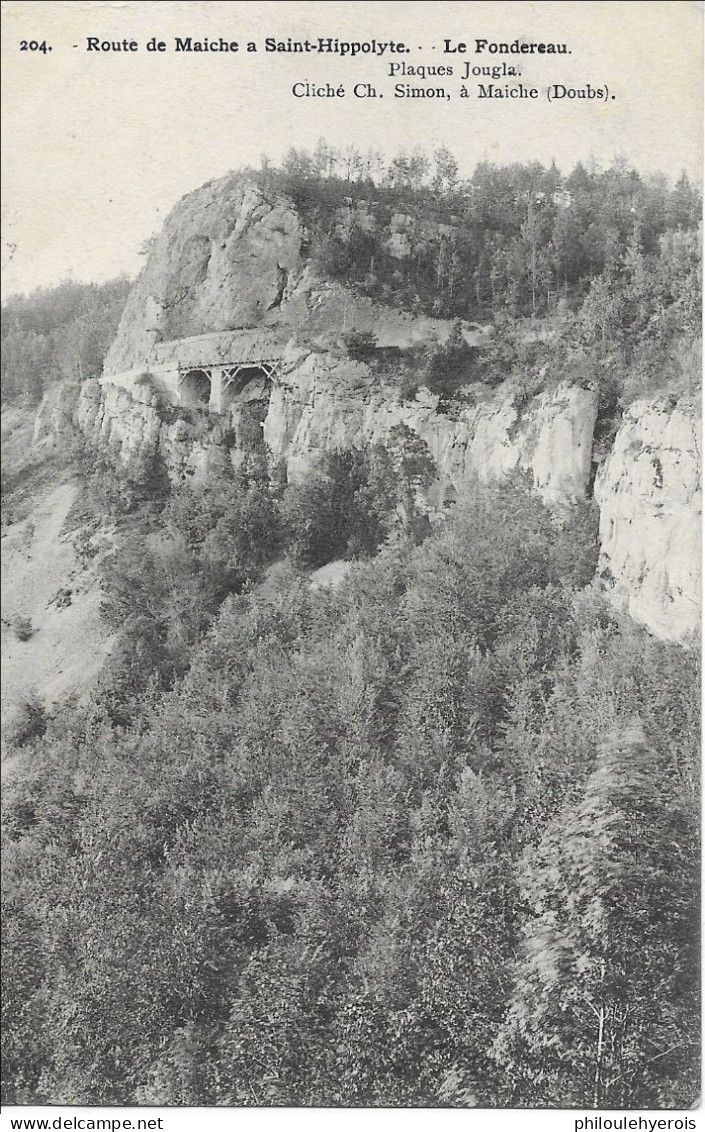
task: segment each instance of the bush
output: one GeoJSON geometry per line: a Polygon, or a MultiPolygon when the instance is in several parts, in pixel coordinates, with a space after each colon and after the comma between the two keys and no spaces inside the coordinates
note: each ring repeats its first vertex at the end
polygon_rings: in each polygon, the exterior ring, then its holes
{"type": "Polygon", "coordinates": [[[377,337],[372,331],[363,331],[351,330],[342,336],[349,355],[353,359],[358,360],[362,360],[366,358],[376,350],[377,344],[377,337]]]}
{"type": "Polygon", "coordinates": [[[32,636],[34,632],[30,616],[18,615],[13,620],[13,629],[16,639],[22,642],[28,641],[32,636]]]}
{"type": "Polygon", "coordinates": [[[34,739],[43,736],[47,727],[46,709],[36,692],[32,690],[25,695],[21,701],[14,716],[6,728],[6,737],[11,746],[22,747],[34,739]]]}
{"type": "Polygon", "coordinates": [[[418,374],[412,370],[404,370],[400,376],[398,382],[399,393],[402,399],[408,401],[413,401],[416,397],[421,387],[421,383],[418,374]]]}
{"type": "Polygon", "coordinates": [[[347,517],[340,505],[341,501],[334,483],[323,473],[308,475],[303,483],[291,485],[285,493],[282,506],[282,518],[286,541],[295,562],[302,567],[315,569],[333,560],[344,556],[347,543],[347,517]]]}
{"type": "Polygon", "coordinates": [[[81,569],[87,569],[90,564],[98,553],[98,548],[88,530],[83,529],[74,537],[74,549],[78,563],[81,569]]]}
{"type": "Polygon", "coordinates": [[[431,392],[443,397],[451,397],[464,385],[473,379],[473,372],[477,363],[478,351],[476,347],[468,345],[462,334],[460,324],[456,322],[448,339],[443,343],[431,348],[427,356],[424,378],[424,383],[431,392]]]}
{"type": "Polygon", "coordinates": [[[381,445],[362,450],[351,450],[329,454],[320,468],[299,484],[291,485],[283,495],[282,518],[285,537],[294,561],[301,567],[315,569],[337,558],[365,558],[375,553],[388,535],[400,492],[400,475],[388,452],[381,445]]]}

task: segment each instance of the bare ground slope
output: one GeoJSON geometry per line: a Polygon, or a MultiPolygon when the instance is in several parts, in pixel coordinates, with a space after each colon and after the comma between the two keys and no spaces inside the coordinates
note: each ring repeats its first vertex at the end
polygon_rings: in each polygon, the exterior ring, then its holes
{"type": "Polygon", "coordinates": [[[27,517],[8,525],[2,540],[2,596],[1,689],[3,722],[12,715],[21,699],[33,688],[49,706],[67,693],[84,691],[99,670],[110,648],[111,640],[101,623],[99,612],[101,592],[94,570],[80,566],[71,533],[64,528],[77,492],[75,481],[56,483],[40,497],[27,517]],[[19,640],[15,629],[19,618],[29,619],[33,631],[27,641],[19,640]]]}

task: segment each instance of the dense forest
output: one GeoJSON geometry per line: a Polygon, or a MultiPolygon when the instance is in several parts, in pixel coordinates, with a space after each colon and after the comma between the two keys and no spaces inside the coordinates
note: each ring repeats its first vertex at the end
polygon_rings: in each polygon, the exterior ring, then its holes
{"type": "MultiPolygon", "coordinates": [[[[430,513],[423,494],[436,472],[430,453],[415,432],[398,425],[386,445],[334,453],[293,484],[254,430],[241,465],[214,485],[170,484],[160,459],[118,467],[78,441],[64,460],[82,487],[68,524],[87,568],[101,571],[104,617],[117,642],[90,695],[50,706],[29,691],[5,739],[14,770],[4,800],[3,1098],[9,1104],[306,1105],[654,1108],[691,1106],[699,1093],[699,649],[660,642],[609,605],[596,585],[597,517],[590,499],[552,515],[520,477],[473,489],[441,515],[430,513]],[[93,536],[108,522],[115,533],[112,552],[97,556],[93,536]],[[346,564],[336,586],[320,585],[315,571],[333,562],[346,564]]],[[[383,301],[457,318],[553,320],[552,357],[599,372],[611,406],[654,388],[684,390],[693,380],[699,305],[698,196],[684,177],[673,189],[619,166],[605,172],[482,165],[463,183],[450,153],[379,160],[321,147],[257,171],[264,188],[291,193],[307,219],[311,256],[329,273],[383,301]],[[401,212],[413,253],[400,258],[383,250],[401,212]]],[[[506,367],[546,366],[508,333],[506,367]]],[[[16,302],[15,339],[55,332],[22,320],[23,302],[16,302]]],[[[454,382],[453,340],[430,379],[454,382]]],[[[104,309],[116,310],[122,283],[106,290],[104,309]]]]}
{"type": "Polygon", "coordinates": [[[265,160],[254,174],[265,193],[283,193],[293,198],[307,225],[309,255],[318,269],[369,296],[416,313],[491,323],[495,332],[489,351],[455,359],[443,380],[425,371],[424,382],[440,394],[454,394],[462,382],[485,381],[495,385],[513,373],[534,390],[545,386],[548,376],[564,372],[579,382],[590,381],[602,390],[601,418],[612,428],[615,408],[654,392],[697,392],[700,384],[702,196],[684,173],[672,188],[661,174],[643,176],[620,160],[604,170],[579,164],[566,176],[537,162],[504,166],[480,162],[470,179],[460,180],[454,156],[443,146],[429,158],[420,148],[385,162],[378,153],[335,148],[321,141],[313,154],[292,148],[278,170],[265,160]]]}
{"type": "Polygon", "coordinates": [[[322,142],[313,155],[291,149],[279,170],[264,161],[256,175],[264,191],[285,193],[293,199],[309,225],[311,255],[329,273],[361,287],[366,293],[444,317],[477,318],[503,310],[514,316],[548,314],[562,298],[575,307],[599,276],[606,282],[628,282],[662,256],[679,255],[673,245],[673,232],[698,231],[702,205],[700,193],[684,173],[672,189],[662,175],[642,176],[621,160],[603,171],[578,164],[568,176],[537,162],[504,166],[480,162],[469,180],[460,180],[454,156],[443,146],[429,159],[421,150],[399,155],[386,166],[378,155],[336,150],[322,142]]]}
{"type": "Polygon", "coordinates": [[[5,801],[5,1097],[9,1102],[202,1104],[523,1105],[620,1107],[690,1105],[698,1089],[697,889],[698,651],[658,643],[612,610],[589,584],[595,565],[594,517],[586,504],[561,528],[520,482],[480,490],[430,535],[389,508],[391,493],[408,498],[402,439],[398,471],[375,489],[375,458],[348,457],[294,489],[274,489],[257,464],[221,492],[186,488],[164,499],[136,499],[121,480],[111,486],[112,507],[142,513],[143,526],[105,567],[106,615],[123,633],[90,703],[47,710],[29,701],[13,732],[23,765],[5,801]],[[354,541],[360,555],[371,553],[386,525],[385,545],[335,590],[312,588],[305,569],[354,541]],[[355,460],[359,515],[351,518],[348,469],[355,460]],[[336,531],[337,542],[322,551],[315,525],[336,531]]]}

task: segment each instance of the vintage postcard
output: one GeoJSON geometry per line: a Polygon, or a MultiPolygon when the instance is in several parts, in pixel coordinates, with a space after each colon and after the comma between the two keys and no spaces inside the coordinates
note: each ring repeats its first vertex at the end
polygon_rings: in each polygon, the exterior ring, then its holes
{"type": "Polygon", "coordinates": [[[702,126],[702,4],[691,2],[23,2],[3,3],[4,179],[2,374],[3,1100],[11,1128],[136,1128],[225,1127],[225,1121],[365,1119],[472,1119],[479,1128],[697,1128],[700,1085],[700,558],[702,126]]]}

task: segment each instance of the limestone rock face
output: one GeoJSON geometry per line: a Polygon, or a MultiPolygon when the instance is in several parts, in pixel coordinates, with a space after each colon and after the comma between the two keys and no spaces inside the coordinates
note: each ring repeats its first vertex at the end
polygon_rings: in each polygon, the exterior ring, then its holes
{"type": "Polygon", "coordinates": [[[274,455],[286,461],[289,479],[299,479],[328,451],[385,442],[394,425],[404,424],[420,435],[427,444],[440,472],[442,492],[451,486],[457,495],[474,477],[486,482],[502,479],[517,469],[532,474],[534,485],[547,502],[561,502],[584,497],[590,476],[593,429],[597,410],[596,393],[573,386],[561,385],[519,407],[507,391],[476,407],[463,409],[455,420],[437,411],[439,398],[422,389],[413,401],[403,401],[395,391],[370,381],[364,365],[350,361],[335,364],[319,354],[307,356],[284,380],[273,385],[269,410],[264,423],[264,438],[274,455]]]}
{"type": "Polygon", "coordinates": [[[471,481],[494,482],[518,470],[530,474],[537,490],[548,503],[560,503],[584,497],[590,476],[592,433],[598,404],[594,392],[563,384],[518,406],[506,391],[493,399],[462,411],[455,420],[438,411],[438,398],[423,389],[413,401],[403,401],[396,390],[372,381],[366,364],[316,353],[300,357],[292,348],[285,377],[266,383],[259,379],[243,390],[223,417],[203,412],[198,427],[178,415],[172,424],[161,418],[157,392],[148,384],[133,383],[129,388],[106,381],[84,384],[77,414],[79,427],[98,444],[106,447],[123,463],[160,453],[173,480],[178,480],[185,471],[199,479],[230,460],[235,464],[240,457],[237,447],[239,412],[251,400],[262,406],[263,436],[274,457],[285,462],[289,479],[295,482],[316,466],[327,452],[385,442],[394,426],[404,424],[424,438],[439,470],[438,501],[463,492],[471,481]]]}
{"type": "Polygon", "coordinates": [[[174,208],[154,244],[145,267],[129,297],[116,339],[106,358],[105,372],[110,375],[149,362],[157,343],[217,331],[255,326],[279,308],[291,283],[301,270],[301,222],[292,204],[283,199],[267,201],[260,190],[243,175],[234,174],[208,184],[183,198],[174,208]]]}
{"type": "MultiPolygon", "coordinates": [[[[264,437],[274,457],[285,461],[289,478],[295,482],[316,466],[327,452],[386,441],[395,425],[405,424],[425,439],[439,471],[436,503],[464,494],[476,478],[483,482],[498,481],[517,470],[528,472],[543,499],[553,506],[584,497],[589,486],[597,396],[589,390],[563,384],[520,405],[505,391],[473,408],[464,408],[454,420],[438,411],[438,398],[422,389],[413,401],[402,401],[396,391],[372,381],[366,364],[319,353],[305,354],[291,346],[284,378],[252,382],[223,417],[203,412],[197,424],[173,414],[165,421],[155,390],[147,385],[125,388],[108,382],[86,382],[81,392],[76,419],[82,431],[125,463],[160,453],[172,481],[206,482],[243,457],[237,443],[239,411],[254,401],[261,410],[264,437]]],[[[595,481],[595,497],[600,513],[600,576],[612,600],[661,639],[683,640],[698,629],[700,612],[700,423],[693,408],[661,399],[632,404],[595,481]]],[[[42,436],[58,411],[46,405],[39,411],[37,429],[42,436]]],[[[66,428],[63,409],[54,427],[66,428]]]]}
{"type": "MultiPolygon", "coordinates": [[[[550,506],[585,497],[589,485],[597,401],[595,392],[563,384],[519,406],[506,391],[452,419],[437,411],[438,399],[423,390],[412,403],[401,401],[392,391],[366,383],[360,367],[350,362],[331,373],[326,358],[313,354],[302,361],[284,383],[274,386],[263,430],[272,452],[285,459],[290,479],[300,478],[325,451],[385,441],[394,425],[404,423],[425,439],[439,469],[441,502],[449,490],[460,497],[474,478],[496,482],[517,469],[530,473],[537,491],[550,506]]],[[[635,403],[627,412],[612,449],[597,478],[594,494],[600,510],[601,574],[612,599],[661,639],[683,640],[700,626],[700,424],[693,409],[659,399],[635,403]]]]}
{"type": "Polygon", "coordinates": [[[662,399],[637,402],[629,408],[610,452],[596,479],[595,494],[600,510],[600,560],[598,569],[616,601],[659,638],[682,641],[699,628],[700,608],[700,444],[701,426],[694,409],[662,399]]]}
{"type": "Polygon", "coordinates": [[[75,417],[80,387],[72,382],[61,382],[49,388],[42,398],[35,417],[32,443],[35,448],[50,447],[64,443],[75,431],[75,417]]]}
{"type": "Polygon", "coordinates": [[[105,382],[87,381],[82,388],[76,416],[79,428],[96,446],[104,448],[116,461],[125,465],[139,461],[146,462],[158,454],[162,457],[170,480],[174,483],[182,482],[186,476],[194,483],[204,482],[223,473],[233,458],[222,423],[216,420],[204,422],[205,427],[199,428],[185,419],[163,420],[154,390],[147,387],[134,387],[130,390],[105,382]]]}
{"type": "Polygon", "coordinates": [[[94,381],[88,381],[83,386],[77,412],[77,421],[80,428],[97,446],[104,447],[127,463],[132,456],[142,457],[157,450],[162,422],[149,391],[136,387],[131,391],[107,383],[103,386],[94,381]]]}
{"type": "MultiPolygon", "coordinates": [[[[350,330],[373,334],[379,347],[405,348],[432,340],[444,341],[451,331],[452,322],[386,307],[320,274],[306,254],[307,231],[291,199],[265,193],[249,174],[236,173],[207,184],[184,197],[172,211],[150,249],[147,262],[128,299],[114,343],[105,359],[104,374],[110,378],[153,368],[155,364],[199,364],[224,360],[237,332],[246,331],[252,351],[266,354],[274,342],[278,349],[293,336],[315,349],[329,350],[350,330]],[[207,359],[196,355],[205,348],[209,353],[207,359]],[[208,336],[207,348],[199,339],[208,336]]],[[[482,331],[465,324],[462,329],[468,343],[482,337],[482,331]]],[[[365,215],[355,213],[355,224],[364,226],[365,215]]]]}

